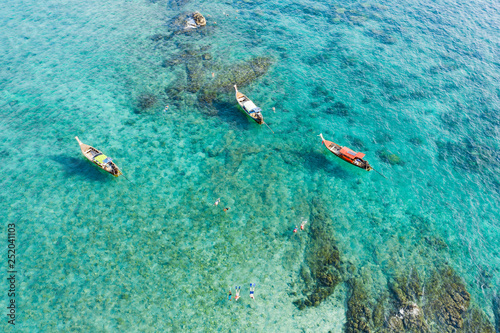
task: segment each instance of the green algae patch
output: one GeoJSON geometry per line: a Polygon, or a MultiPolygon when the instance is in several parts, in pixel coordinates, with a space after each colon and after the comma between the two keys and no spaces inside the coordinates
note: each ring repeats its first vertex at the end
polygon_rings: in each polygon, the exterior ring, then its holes
{"type": "Polygon", "coordinates": [[[393,165],[404,165],[405,163],[399,156],[387,150],[381,150],[377,152],[379,156],[379,158],[384,162],[393,165]]]}

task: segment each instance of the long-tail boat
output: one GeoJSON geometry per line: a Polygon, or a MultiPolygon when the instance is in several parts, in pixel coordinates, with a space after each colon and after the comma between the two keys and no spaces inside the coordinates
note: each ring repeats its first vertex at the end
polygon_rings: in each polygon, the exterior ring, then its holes
{"type": "Polygon", "coordinates": [[[114,176],[117,177],[123,174],[119,168],[113,163],[111,158],[106,156],[102,152],[95,148],[81,142],[78,137],[75,137],[79,144],[82,152],[86,158],[98,166],[102,169],[108,172],[114,176]]]}
{"type": "Polygon", "coordinates": [[[237,87],[235,84],[234,86],[236,93],[236,98],[243,111],[255,121],[259,124],[263,124],[264,123],[264,119],[261,112],[261,108],[257,107],[247,96],[238,91],[237,87]]]}
{"type": "Polygon", "coordinates": [[[324,139],[321,133],[320,136],[322,140],[322,143],[326,146],[328,150],[340,158],[347,162],[365,170],[369,171],[373,169],[368,162],[363,159],[365,153],[355,152],[350,149],[346,147],[343,147],[333,142],[324,139]]]}

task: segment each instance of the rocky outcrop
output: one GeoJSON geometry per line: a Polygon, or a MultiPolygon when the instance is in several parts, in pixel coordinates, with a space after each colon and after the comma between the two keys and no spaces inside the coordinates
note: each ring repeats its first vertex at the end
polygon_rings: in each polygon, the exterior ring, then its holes
{"type": "Polygon", "coordinates": [[[198,12],[194,12],[192,15],[193,20],[195,21],[196,27],[206,26],[206,20],[203,15],[198,12]]]}
{"type": "Polygon", "coordinates": [[[433,273],[430,280],[426,285],[427,296],[428,300],[424,310],[438,325],[442,327],[442,332],[453,332],[463,328],[464,324],[464,320],[463,316],[469,307],[470,299],[470,295],[467,291],[462,281],[450,267],[446,267],[433,273]]]}
{"type": "Polygon", "coordinates": [[[371,332],[369,325],[369,321],[372,315],[370,304],[368,302],[366,291],[360,280],[352,278],[347,282],[351,289],[351,295],[347,303],[348,309],[346,315],[345,333],[365,333],[371,332]]]}
{"type": "Polygon", "coordinates": [[[171,24],[172,28],[177,31],[177,33],[194,29],[202,27],[206,25],[206,19],[201,13],[197,12],[185,12],[180,14],[173,19],[171,24]]]}
{"type": "Polygon", "coordinates": [[[469,310],[466,314],[464,318],[464,323],[462,332],[471,333],[495,333],[495,330],[493,326],[489,321],[484,312],[474,307],[469,310]]]}
{"type": "Polygon", "coordinates": [[[392,314],[388,319],[385,331],[390,332],[399,332],[426,333],[431,331],[424,317],[424,313],[421,307],[417,304],[423,295],[423,291],[420,277],[416,269],[411,269],[409,273],[398,275],[389,284],[389,290],[391,291],[392,307],[393,307],[392,314]]]}
{"type": "Polygon", "coordinates": [[[137,104],[135,109],[135,113],[142,113],[147,111],[153,107],[157,101],[157,97],[154,95],[150,93],[143,93],[138,96],[137,100],[137,104]]]}

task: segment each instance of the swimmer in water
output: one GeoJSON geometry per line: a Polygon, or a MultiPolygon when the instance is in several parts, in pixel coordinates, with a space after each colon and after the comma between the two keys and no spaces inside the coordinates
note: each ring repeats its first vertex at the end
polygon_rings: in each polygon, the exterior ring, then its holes
{"type": "Polygon", "coordinates": [[[228,300],[231,301],[232,293],[231,292],[231,288],[229,288],[228,300]]]}
{"type": "Polygon", "coordinates": [[[225,212],[230,209],[229,206],[228,208],[224,208],[223,211],[225,212]]]}
{"type": "Polygon", "coordinates": [[[272,108],[273,112],[275,112],[275,107],[272,108]]]}
{"type": "Polygon", "coordinates": [[[302,221],[300,228],[302,230],[304,230],[304,227],[307,222],[307,220],[303,220],[305,221],[302,221]]]}
{"type": "Polygon", "coordinates": [[[235,301],[237,301],[240,297],[240,293],[241,287],[239,286],[240,287],[235,287],[236,293],[235,297],[235,301]]]}
{"type": "Polygon", "coordinates": [[[296,225],[295,228],[294,227],[293,233],[297,233],[298,229],[298,228],[296,225]]]}
{"type": "Polygon", "coordinates": [[[255,284],[250,283],[250,297],[254,300],[255,300],[254,296],[254,292],[255,284]]]}
{"type": "Polygon", "coordinates": [[[217,206],[218,206],[218,205],[220,202],[220,198],[219,198],[215,201],[214,205],[217,206]]]}

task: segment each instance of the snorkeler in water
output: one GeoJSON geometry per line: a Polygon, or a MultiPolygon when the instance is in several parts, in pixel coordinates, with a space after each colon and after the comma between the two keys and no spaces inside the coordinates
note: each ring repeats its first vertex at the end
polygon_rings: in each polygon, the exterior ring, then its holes
{"type": "Polygon", "coordinates": [[[235,301],[237,301],[240,297],[240,292],[241,288],[242,287],[239,286],[235,287],[236,293],[235,297],[235,301]]]}
{"type": "Polygon", "coordinates": [[[214,205],[217,206],[218,206],[218,205],[220,202],[220,198],[219,198],[215,201],[214,205]]]}
{"type": "Polygon", "coordinates": [[[231,288],[229,288],[228,300],[231,301],[232,293],[231,292],[231,288]]]}
{"type": "Polygon", "coordinates": [[[254,284],[250,283],[250,297],[254,300],[255,300],[254,295],[255,282],[254,284]]]}
{"type": "Polygon", "coordinates": [[[307,222],[307,220],[303,220],[305,221],[302,221],[300,228],[302,230],[304,230],[304,227],[307,222]]]}

